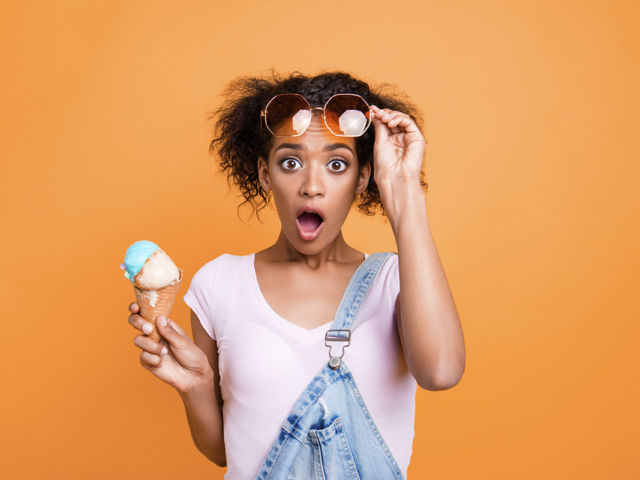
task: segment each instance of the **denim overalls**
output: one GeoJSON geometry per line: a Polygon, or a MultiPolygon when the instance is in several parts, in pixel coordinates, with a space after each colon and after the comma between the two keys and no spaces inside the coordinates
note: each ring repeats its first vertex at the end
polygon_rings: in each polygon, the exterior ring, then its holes
{"type": "Polygon", "coordinates": [[[351,334],[350,327],[372,282],[380,268],[393,252],[372,253],[355,271],[342,298],[330,327],[325,336],[325,345],[329,347],[329,360],[312,380],[298,398],[283,424],[255,480],[404,480],[402,472],[376,426],[361,396],[351,373],[342,359],[344,348],[349,345],[351,334]],[[330,341],[347,342],[341,345],[341,354],[333,357],[330,341]]]}

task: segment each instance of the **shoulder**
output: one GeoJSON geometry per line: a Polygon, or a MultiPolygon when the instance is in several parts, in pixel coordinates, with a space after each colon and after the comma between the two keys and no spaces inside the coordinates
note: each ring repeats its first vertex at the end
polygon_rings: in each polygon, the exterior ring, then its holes
{"type": "Polygon", "coordinates": [[[239,264],[244,260],[246,260],[247,255],[237,255],[226,253],[224,253],[207,262],[195,272],[194,276],[194,280],[202,280],[215,278],[217,275],[219,270],[227,268],[229,266],[233,267],[239,264]]]}
{"type": "Polygon", "coordinates": [[[235,289],[240,285],[245,284],[251,275],[248,264],[252,254],[246,255],[237,255],[228,253],[224,253],[208,261],[197,270],[193,276],[190,283],[190,288],[211,292],[217,291],[224,295],[235,289]]]}
{"type": "Polygon", "coordinates": [[[379,283],[382,279],[386,279],[390,277],[398,276],[398,253],[393,251],[384,251],[382,252],[365,253],[365,258],[368,259],[373,255],[378,257],[378,262],[381,256],[385,258],[379,266],[376,276],[379,283]]]}
{"type": "Polygon", "coordinates": [[[399,276],[398,253],[391,251],[387,251],[385,252],[375,252],[371,254],[366,254],[369,259],[373,255],[378,256],[378,262],[382,256],[383,257],[382,264],[379,265],[372,287],[376,287],[380,292],[384,291],[389,292],[395,302],[395,296],[399,287],[399,276]]]}
{"type": "Polygon", "coordinates": [[[391,251],[387,252],[380,252],[383,253],[388,254],[380,270],[381,276],[385,277],[392,276],[398,276],[398,253],[391,251]]]}
{"type": "Polygon", "coordinates": [[[387,295],[389,301],[395,302],[397,296],[399,292],[400,285],[399,284],[399,273],[398,254],[395,252],[388,252],[389,254],[380,270],[378,281],[382,289],[387,295]]]}
{"type": "Polygon", "coordinates": [[[219,266],[222,261],[221,255],[209,261],[197,270],[193,277],[191,281],[192,286],[207,283],[213,283],[215,280],[219,266]]]}

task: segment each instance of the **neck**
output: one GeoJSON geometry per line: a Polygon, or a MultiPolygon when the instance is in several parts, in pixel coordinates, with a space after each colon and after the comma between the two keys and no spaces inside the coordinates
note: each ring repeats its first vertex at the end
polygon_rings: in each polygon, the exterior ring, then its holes
{"type": "Polygon", "coordinates": [[[338,234],[334,240],[327,245],[324,249],[310,253],[305,253],[298,250],[289,241],[281,229],[277,241],[265,251],[265,257],[268,257],[270,261],[299,262],[306,265],[310,268],[315,269],[323,266],[331,262],[344,263],[361,262],[363,258],[362,254],[355,249],[348,245],[345,241],[341,231],[338,234]]]}

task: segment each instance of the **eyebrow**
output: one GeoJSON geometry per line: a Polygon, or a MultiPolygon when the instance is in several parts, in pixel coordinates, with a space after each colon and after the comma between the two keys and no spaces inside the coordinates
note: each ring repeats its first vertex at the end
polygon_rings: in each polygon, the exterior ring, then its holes
{"type": "MultiPolygon", "coordinates": [[[[283,143],[276,147],[275,152],[281,149],[288,148],[296,150],[303,150],[307,148],[303,144],[293,143],[283,143]]],[[[352,154],[354,153],[351,147],[344,143],[333,143],[326,146],[322,151],[332,151],[337,149],[344,148],[348,149],[352,154]]]]}

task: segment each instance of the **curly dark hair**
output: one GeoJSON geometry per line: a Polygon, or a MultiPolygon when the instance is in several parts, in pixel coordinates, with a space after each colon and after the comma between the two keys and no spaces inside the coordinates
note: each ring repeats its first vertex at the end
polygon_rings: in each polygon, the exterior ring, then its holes
{"type": "MultiPolygon", "coordinates": [[[[363,97],[369,104],[402,112],[408,114],[423,132],[422,116],[418,108],[402,93],[398,93],[393,85],[384,83],[373,89],[366,83],[345,72],[326,72],[311,76],[295,71],[282,78],[271,68],[271,79],[252,76],[240,76],[230,82],[222,93],[226,100],[217,110],[209,114],[208,120],[216,119],[214,137],[209,146],[210,153],[217,153],[220,159],[220,172],[226,174],[228,184],[233,183],[239,188],[244,199],[237,209],[249,202],[260,222],[259,211],[267,206],[269,198],[259,182],[257,162],[259,156],[268,159],[274,137],[261,124],[260,112],[274,95],[281,93],[295,93],[303,95],[313,107],[323,106],[332,95],[339,93],[354,93],[363,97]]],[[[371,174],[367,188],[359,195],[355,202],[359,211],[366,215],[373,215],[379,211],[383,216],[387,216],[374,177],[373,149],[376,130],[371,125],[362,136],[355,138],[357,159],[360,167],[367,162],[371,164],[371,174]]],[[[428,186],[421,170],[420,175],[420,185],[426,190],[428,186]]]]}

